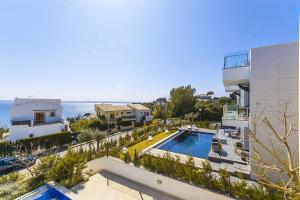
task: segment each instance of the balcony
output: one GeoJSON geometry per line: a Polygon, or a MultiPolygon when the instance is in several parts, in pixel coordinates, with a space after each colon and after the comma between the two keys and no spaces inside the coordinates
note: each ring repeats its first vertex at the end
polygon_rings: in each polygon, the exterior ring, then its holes
{"type": "Polygon", "coordinates": [[[223,108],[223,115],[222,119],[239,120],[248,120],[249,116],[249,109],[246,107],[239,107],[235,105],[225,105],[223,108]]]}
{"type": "Polygon", "coordinates": [[[248,123],[249,115],[249,108],[245,107],[239,107],[236,105],[226,105],[223,107],[223,111],[222,124],[223,126],[242,127],[247,127],[249,122],[248,123]]]}
{"type": "Polygon", "coordinates": [[[123,116],[121,117],[122,121],[135,121],[136,119],[136,117],[132,115],[133,116],[123,116]]]}
{"type": "Polygon", "coordinates": [[[227,54],[224,58],[223,79],[223,83],[225,87],[234,86],[236,85],[248,83],[250,78],[250,65],[248,57],[248,52],[239,52],[235,53],[227,54]]]}
{"type": "Polygon", "coordinates": [[[11,121],[12,126],[26,126],[30,127],[37,126],[46,125],[57,124],[61,123],[61,124],[65,123],[64,120],[57,120],[49,122],[35,122],[31,120],[24,120],[20,121],[11,121]]]}

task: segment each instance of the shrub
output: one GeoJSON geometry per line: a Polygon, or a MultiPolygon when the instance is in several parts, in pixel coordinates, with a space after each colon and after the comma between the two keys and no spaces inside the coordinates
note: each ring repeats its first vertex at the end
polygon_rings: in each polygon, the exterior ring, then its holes
{"type": "Polygon", "coordinates": [[[125,163],[130,163],[132,160],[130,155],[129,152],[127,152],[123,155],[123,159],[125,163]]]}

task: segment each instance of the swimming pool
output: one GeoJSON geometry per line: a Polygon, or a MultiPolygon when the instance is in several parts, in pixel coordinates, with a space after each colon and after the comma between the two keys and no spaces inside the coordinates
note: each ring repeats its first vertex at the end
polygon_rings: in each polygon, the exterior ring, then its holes
{"type": "Polygon", "coordinates": [[[62,193],[50,185],[46,183],[46,185],[42,186],[36,190],[24,195],[24,196],[18,198],[18,200],[72,200],[66,196],[62,193]]]}
{"type": "Polygon", "coordinates": [[[71,200],[71,199],[67,197],[63,194],[54,188],[49,188],[48,190],[43,193],[38,197],[34,199],[37,200],[53,200],[51,199],[58,200],[71,200]]]}
{"type": "Polygon", "coordinates": [[[208,155],[211,148],[212,138],[213,138],[213,134],[201,132],[193,132],[183,131],[185,132],[180,133],[174,137],[158,146],[156,148],[163,150],[182,154],[187,155],[192,155],[190,156],[206,159],[208,158],[208,155]]]}

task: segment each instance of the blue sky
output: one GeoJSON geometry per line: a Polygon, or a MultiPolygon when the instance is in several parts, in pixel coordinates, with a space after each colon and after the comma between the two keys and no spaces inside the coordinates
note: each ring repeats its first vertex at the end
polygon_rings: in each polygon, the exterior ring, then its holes
{"type": "Polygon", "coordinates": [[[163,96],[168,96],[170,89],[178,86],[191,84],[199,93],[214,90],[217,96],[226,95],[222,83],[222,75],[223,55],[229,52],[244,50],[255,47],[298,40],[298,25],[300,2],[295,0],[186,0],[109,0],[105,1],[95,0],[1,0],[0,5],[0,67],[1,71],[0,86],[0,99],[10,99],[29,96],[49,98],[61,98],[65,100],[106,100],[147,101],[163,96]]]}

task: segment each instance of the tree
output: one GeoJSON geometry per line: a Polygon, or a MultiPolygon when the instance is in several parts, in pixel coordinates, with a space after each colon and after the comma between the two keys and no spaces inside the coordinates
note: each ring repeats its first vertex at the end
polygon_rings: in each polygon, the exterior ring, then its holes
{"type": "Polygon", "coordinates": [[[80,143],[86,142],[90,142],[89,143],[90,146],[94,144],[92,144],[93,142],[93,137],[91,129],[86,129],[82,130],[78,136],[78,139],[80,143]]]}
{"type": "Polygon", "coordinates": [[[187,86],[182,86],[177,88],[173,88],[170,92],[170,103],[172,104],[173,108],[173,113],[176,117],[180,117],[185,115],[186,114],[194,111],[196,102],[196,98],[194,95],[196,91],[196,90],[189,85],[187,86]]]}
{"type": "Polygon", "coordinates": [[[126,152],[125,154],[124,152],[123,159],[125,163],[129,163],[133,160],[132,159],[130,155],[129,152],[126,152]]]}
{"type": "Polygon", "coordinates": [[[264,111],[255,114],[252,121],[253,128],[250,130],[250,134],[252,145],[252,154],[251,159],[255,169],[253,171],[255,174],[258,182],[267,187],[283,192],[284,196],[284,199],[293,198],[300,198],[300,193],[299,164],[294,157],[295,157],[295,152],[299,150],[297,146],[294,152],[290,142],[293,138],[298,138],[298,130],[296,130],[291,118],[294,116],[288,114],[288,103],[284,103],[278,117],[278,121],[274,122],[270,121],[269,118],[264,116],[264,111]],[[268,137],[269,141],[263,140],[258,134],[257,124],[263,123],[269,131],[264,131],[264,134],[269,134],[268,137]],[[290,138],[290,136],[294,137],[290,138]]]}
{"type": "Polygon", "coordinates": [[[212,91],[208,91],[206,95],[209,96],[215,95],[214,94],[214,92],[212,91]]]}
{"type": "Polygon", "coordinates": [[[162,105],[157,104],[156,106],[155,104],[154,110],[152,114],[153,114],[154,119],[163,119],[164,115],[162,107],[162,105]]]}
{"type": "Polygon", "coordinates": [[[153,130],[153,131],[157,132],[158,128],[158,121],[156,119],[152,121],[151,126],[153,130]]]}
{"type": "Polygon", "coordinates": [[[96,152],[100,151],[99,150],[99,146],[101,141],[106,137],[106,133],[97,129],[85,129],[80,133],[78,138],[80,142],[87,142],[94,147],[93,140],[97,141],[96,142],[96,152]]]}
{"type": "Polygon", "coordinates": [[[220,98],[216,100],[200,101],[197,102],[195,108],[196,106],[196,110],[199,114],[199,118],[202,118],[199,120],[216,121],[221,121],[223,114],[223,106],[227,104],[231,104],[235,103],[234,101],[227,97],[220,97],[220,98]]]}
{"type": "Polygon", "coordinates": [[[194,177],[194,172],[193,174],[195,167],[195,162],[193,157],[191,156],[187,156],[187,159],[185,163],[186,164],[185,167],[186,179],[190,181],[191,182],[192,182],[194,177]]]}
{"type": "Polygon", "coordinates": [[[235,101],[237,100],[237,96],[239,96],[239,92],[237,91],[233,91],[235,92],[230,93],[230,98],[235,101]]]}
{"type": "Polygon", "coordinates": [[[194,113],[192,112],[187,114],[186,113],[185,117],[188,121],[189,119],[189,121],[191,125],[191,128],[193,123],[197,118],[198,117],[198,113],[194,113]]]}
{"type": "Polygon", "coordinates": [[[99,146],[101,141],[105,138],[106,138],[107,135],[106,132],[101,131],[97,129],[93,130],[92,133],[93,138],[96,142],[96,151],[98,154],[99,150],[99,146]]]}
{"type": "Polygon", "coordinates": [[[59,161],[55,166],[50,172],[50,173],[54,180],[59,181],[59,183],[67,187],[70,187],[77,184],[78,183],[82,180],[82,172],[84,168],[86,168],[87,161],[84,155],[82,155],[74,151],[69,150],[62,159],[59,159],[59,161]]]}

